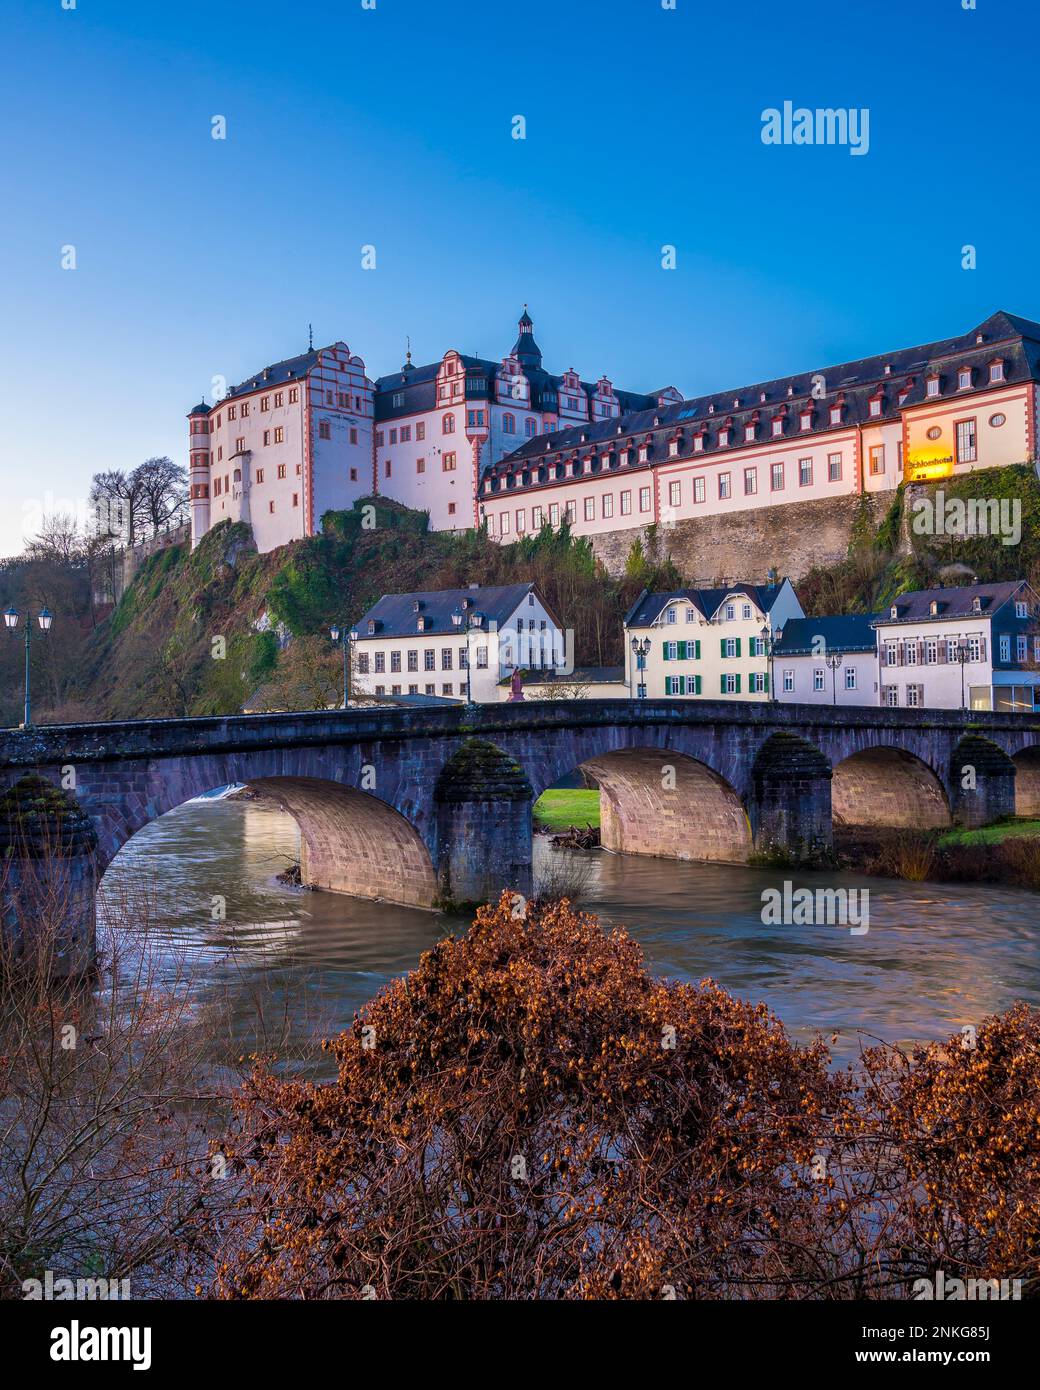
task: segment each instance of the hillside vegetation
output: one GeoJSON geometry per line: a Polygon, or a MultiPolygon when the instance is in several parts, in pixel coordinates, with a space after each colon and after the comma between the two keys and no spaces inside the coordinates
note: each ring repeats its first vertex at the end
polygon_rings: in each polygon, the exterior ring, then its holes
{"type": "Polygon", "coordinates": [[[350,626],[383,593],[479,584],[490,585],[535,580],[565,627],[574,628],[577,662],[621,664],[621,619],[644,585],[676,585],[682,581],[669,562],[653,563],[636,547],[623,579],[611,579],[597,562],[588,542],[548,528],[506,547],[489,540],[485,532],[429,532],[426,514],[374,498],[347,512],[327,513],[322,534],[258,556],[247,525],[224,523],[213,529],[193,552],[186,545],[171,547],[146,561],[108,620],[100,625],[86,646],[73,695],[50,718],[119,718],[237,713],[258,686],[273,692],[278,708],[309,709],[338,700],[342,682],[341,656],[327,636],[332,623],[350,626]]]}

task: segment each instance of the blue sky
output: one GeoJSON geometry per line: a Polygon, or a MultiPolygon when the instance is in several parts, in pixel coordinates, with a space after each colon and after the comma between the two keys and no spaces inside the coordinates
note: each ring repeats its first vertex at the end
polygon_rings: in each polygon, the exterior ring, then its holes
{"type": "Polygon", "coordinates": [[[964,331],[998,307],[1040,318],[1036,263],[1035,57],[1040,23],[1032,0],[979,0],[975,11],[954,0],[708,4],[698,0],[543,0],[499,6],[473,0],[361,0],[144,4],[123,0],[6,0],[4,42],[0,327],[5,427],[0,438],[0,555],[16,552],[38,512],[84,498],[92,472],[164,453],[186,462],[185,414],[220,373],[231,382],[305,348],[309,321],[318,343],[344,338],[375,376],[397,368],[409,333],[416,362],[435,360],[449,347],[498,358],[511,346],[521,303],[528,301],[547,364],[639,391],[671,383],[688,393],[729,387],[964,331]],[[870,108],[870,153],[858,158],[842,147],[763,145],[761,112],[788,100],[805,107],[870,108]],[[376,246],[377,270],[361,269],[361,245],[376,246]],[[963,244],[977,247],[978,269],[961,269],[963,244]],[[676,246],[677,269],[661,270],[661,246],[676,246]],[[76,270],[60,269],[61,246],[76,247],[76,270]],[[226,116],[227,140],[211,139],[212,116],[226,116]],[[527,140],[511,138],[513,116],[526,117],[527,140]]]}

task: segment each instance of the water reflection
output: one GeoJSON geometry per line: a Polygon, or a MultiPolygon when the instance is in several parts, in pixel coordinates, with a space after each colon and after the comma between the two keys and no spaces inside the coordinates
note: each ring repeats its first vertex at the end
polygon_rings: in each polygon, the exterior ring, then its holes
{"type": "MultiPolygon", "coordinates": [[[[834,1053],[843,1061],[856,1055],[860,1032],[903,1043],[945,1035],[1021,998],[1040,1005],[1037,953],[1040,899],[1024,891],[960,885],[917,885],[850,875],[828,876],[826,884],[870,889],[870,929],[862,936],[836,926],[765,926],[761,921],[762,889],[782,886],[786,875],[775,871],[595,854],[585,901],[608,922],[623,924],[641,944],[655,973],[678,979],[712,977],[739,996],[765,1001],[800,1039],[838,1032],[834,1053]]],[[[298,832],[292,819],[265,802],[191,802],[148,826],[124,848],[105,875],[104,896],[111,928],[130,915],[148,923],[148,939],[160,967],[181,984],[185,953],[192,961],[192,984],[203,1002],[222,1001],[230,1046],[245,1051],[293,1039],[295,1055],[326,1074],[330,1068],[315,1043],[344,1025],[383,983],[413,966],[422,952],[451,930],[465,930],[465,920],[400,907],[287,888],[275,880],[276,873],[298,858],[298,832]]],[[[820,885],[813,876],[792,875],[796,884],[820,885]]],[[[555,853],[541,840],[537,856],[555,853]]]]}

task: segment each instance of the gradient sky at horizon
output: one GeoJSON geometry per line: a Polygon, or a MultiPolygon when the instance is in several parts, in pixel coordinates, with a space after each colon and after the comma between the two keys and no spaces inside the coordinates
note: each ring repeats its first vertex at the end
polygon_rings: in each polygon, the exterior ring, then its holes
{"type": "Polygon", "coordinates": [[[437,360],[449,346],[497,359],[511,347],[521,306],[528,301],[547,366],[641,391],[672,383],[688,394],[733,387],[966,331],[999,307],[1040,319],[1035,268],[1036,166],[1032,91],[1040,18],[1029,0],[983,0],[966,12],[959,1],[707,5],[694,0],[555,0],[496,7],[467,0],[314,1],[293,11],[270,1],[138,5],[125,0],[7,0],[4,24],[0,349],[4,428],[0,440],[0,556],[17,552],[42,512],[83,506],[92,473],[166,453],[186,463],[186,412],[221,374],[232,383],[306,347],[308,322],[318,344],[344,338],[376,377],[400,366],[409,334],[416,363],[437,360]],[[795,105],[870,108],[870,153],[857,158],[841,147],[768,147],[760,139],[763,109],[795,105]],[[375,244],[378,269],[361,269],[361,245],[375,244]],[[977,246],[978,269],[961,269],[963,244],[977,246]],[[677,270],[661,270],[662,245],[677,247],[677,270]],[[210,138],[214,114],[227,117],[227,141],[210,138]],[[77,269],[60,269],[64,244],[76,246],[77,269]],[[510,138],[515,114],[527,118],[526,141],[510,138]]]}

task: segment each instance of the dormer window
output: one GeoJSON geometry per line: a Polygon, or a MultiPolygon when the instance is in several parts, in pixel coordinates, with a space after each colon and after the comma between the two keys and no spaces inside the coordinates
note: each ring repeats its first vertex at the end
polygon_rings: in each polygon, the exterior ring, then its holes
{"type": "Polygon", "coordinates": [[[373,635],[376,630],[376,623],[374,619],[369,619],[367,624],[368,630],[369,635],[373,635]]]}
{"type": "Polygon", "coordinates": [[[939,612],[939,602],[934,600],[930,604],[929,609],[931,617],[937,616],[939,612]]]}
{"type": "Polygon", "coordinates": [[[745,443],[750,443],[755,441],[756,427],[753,422],[745,424],[744,429],[744,437],[745,443]]]}
{"type": "Polygon", "coordinates": [[[677,457],[679,453],[679,440],[676,438],[672,438],[669,442],[669,457],[677,457]]]}
{"type": "Polygon", "coordinates": [[[623,466],[627,466],[630,462],[631,455],[630,450],[626,449],[621,451],[620,456],[620,461],[623,466]]]}
{"type": "Polygon", "coordinates": [[[417,631],[421,632],[425,630],[426,626],[426,619],[424,616],[420,615],[417,620],[417,631]]]}
{"type": "Polygon", "coordinates": [[[893,620],[897,620],[898,616],[898,610],[896,606],[892,605],[890,609],[890,618],[893,620]]]}
{"type": "Polygon", "coordinates": [[[704,447],[704,433],[703,431],[693,436],[693,448],[695,452],[702,452],[704,447]]]}
{"type": "Polygon", "coordinates": [[[583,465],[583,472],[586,474],[591,474],[592,470],[592,458],[585,458],[583,465]]]}
{"type": "Polygon", "coordinates": [[[910,390],[910,383],[906,383],[899,391],[897,399],[899,406],[902,406],[908,398],[910,390]]]}
{"type": "Polygon", "coordinates": [[[761,403],[765,403],[766,399],[766,395],[765,391],[761,391],[759,397],[761,403]]]}
{"type": "Polygon", "coordinates": [[[879,391],[869,399],[869,413],[872,418],[881,417],[883,400],[882,393],[879,391]]]}
{"type": "Polygon", "coordinates": [[[1002,383],[1005,379],[1005,365],[1003,359],[997,359],[989,364],[989,380],[990,384],[1002,383]]]}
{"type": "Polygon", "coordinates": [[[794,388],[793,384],[789,384],[787,388],[787,394],[788,398],[793,397],[794,393],[794,388]]]}
{"type": "Polygon", "coordinates": [[[958,389],[962,390],[970,388],[971,384],[971,368],[963,367],[958,370],[958,389]]]}
{"type": "Polygon", "coordinates": [[[830,425],[839,425],[842,421],[842,406],[839,404],[834,404],[830,408],[829,415],[830,425]]]}
{"type": "Polygon", "coordinates": [[[772,421],[772,437],[777,438],[782,435],[783,421],[780,416],[775,416],[772,421]]]}
{"type": "Polygon", "coordinates": [[[980,614],[982,610],[982,605],[981,598],[976,596],[972,601],[972,612],[975,614],[980,614]]]}
{"type": "Polygon", "coordinates": [[[812,425],[812,408],[805,408],[800,413],[800,427],[802,431],[808,431],[812,425]]]}
{"type": "Polygon", "coordinates": [[[719,431],[718,440],[720,446],[724,447],[728,445],[729,441],[729,429],[724,427],[719,431]]]}
{"type": "Polygon", "coordinates": [[[421,600],[415,599],[413,602],[413,611],[417,613],[422,609],[423,605],[421,600]]]}
{"type": "Polygon", "coordinates": [[[940,377],[938,373],[932,373],[927,376],[926,381],[926,396],[930,398],[938,397],[940,393],[940,377]]]}
{"type": "Polygon", "coordinates": [[[644,443],[639,448],[639,458],[640,462],[648,462],[648,445],[644,443]]]}
{"type": "Polygon", "coordinates": [[[713,402],[708,405],[708,414],[715,414],[715,407],[713,402]]]}
{"type": "Polygon", "coordinates": [[[886,363],[884,367],[884,375],[888,376],[891,375],[891,363],[886,363]]]}

